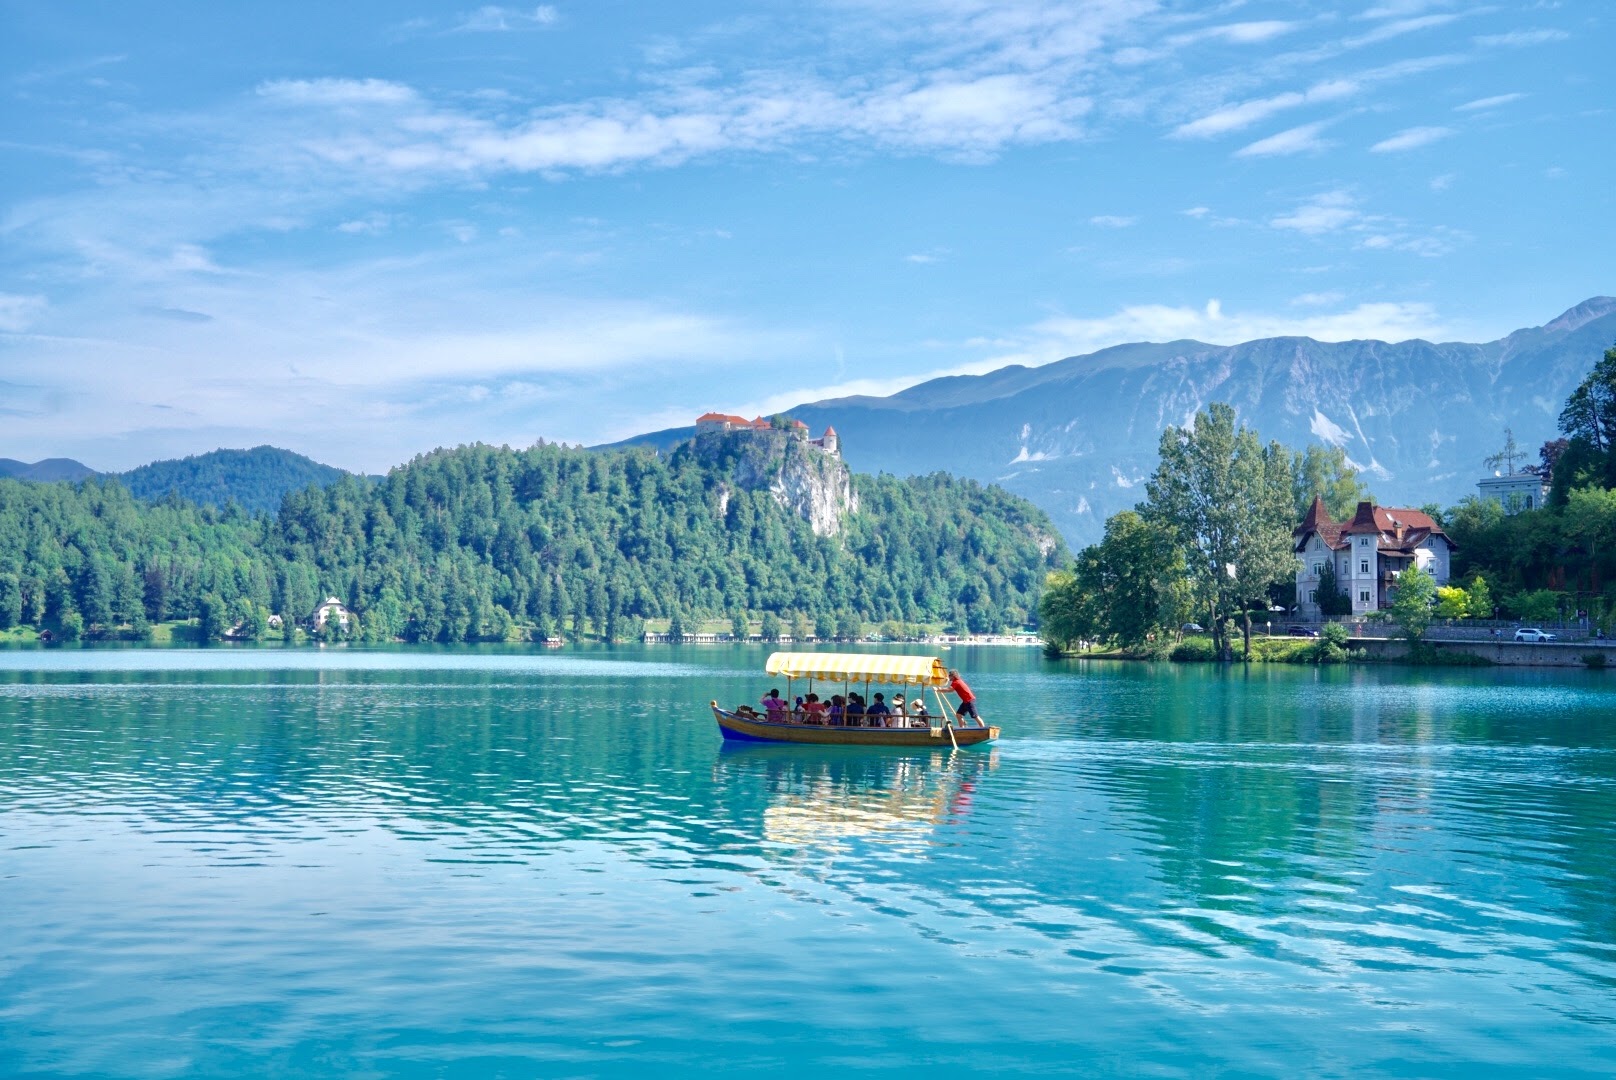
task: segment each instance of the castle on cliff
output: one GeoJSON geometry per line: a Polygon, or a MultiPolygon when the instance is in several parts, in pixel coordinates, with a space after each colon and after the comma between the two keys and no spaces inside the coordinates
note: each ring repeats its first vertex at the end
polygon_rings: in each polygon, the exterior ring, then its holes
{"type": "MultiPolygon", "coordinates": [[[[696,434],[725,434],[740,431],[768,430],[774,426],[771,418],[757,417],[749,421],[739,416],[710,412],[696,418],[696,434]]],[[[819,438],[808,438],[808,426],[797,419],[789,419],[787,429],[793,434],[804,439],[807,444],[839,458],[839,438],[833,427],[828,426],[819,438]]]]}

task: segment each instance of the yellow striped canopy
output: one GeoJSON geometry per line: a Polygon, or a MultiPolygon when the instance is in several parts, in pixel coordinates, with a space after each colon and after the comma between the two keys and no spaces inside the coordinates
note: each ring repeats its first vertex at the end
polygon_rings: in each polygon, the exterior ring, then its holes
{"type": "Polygon", "coordinates": [[[949,684],[947,670],[937,657],[875,654],[788,653],[776,652],[769,657],[765,669],[767,674],[796,678],[944,687],[949,684]]]}

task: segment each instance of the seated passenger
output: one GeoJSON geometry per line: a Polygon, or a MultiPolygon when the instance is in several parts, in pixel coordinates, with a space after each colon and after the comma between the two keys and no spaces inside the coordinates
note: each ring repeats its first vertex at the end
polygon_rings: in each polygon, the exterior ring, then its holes
{"type": "Polygon", "coordinates": [[[831,726],[843,726],[846,716],[846,699],[841,695],[833,695],[827,714],[827,723],[831,726]]]}
{"type": "Polygon", "coordinates": [[[883,694],[878,692],[874,694],[873,702],[865,709],[867,725],[871,727],[887,727],[887,720],[890,713],[890,707],[885,703],[883,694]]]}
{"type": "Polygon", "coordinates": [[[848,726],[863,726],[865,722],[865,712],[866,706],[863,698],[858,692],[854,691],[848,695],[846,708],[845,719],[848,726]]]}
{"type": "Polygon", "coordinates": [[[783,721],[785,717],[786,703],[780,696],[778,689],[772,689],[762,698],[761,703],[764,707],[768,719],[774,721],[783,721]]]}
{"type": "Polygon", "coordinates": [[[929,714],[923,696],[918,696],[911,700],[909,707],[910,715],[910,726],[917,728],[930,726],[929,714]]]}
{"type": "Polygon", "coordinates": [[[817,694],[809,693],[806,698],[802,708],[804,722],[812,724],[824,724],[827,711],[827,707],[824,702],[820,701],[817,694]]]}

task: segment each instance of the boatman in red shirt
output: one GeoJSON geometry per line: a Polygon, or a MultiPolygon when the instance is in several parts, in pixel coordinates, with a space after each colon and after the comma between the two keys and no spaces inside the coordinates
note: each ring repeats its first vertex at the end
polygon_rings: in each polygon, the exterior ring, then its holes
{"type": "Polygon", "coordinates": [[[951,668],[948,673],[950,679],[949,690],[960,698],[960,704],[956,712],[957,717],[970,716],[980,724],[981,720],[975,705],[976,698],[973,692],[956,671],[951,668]]]}

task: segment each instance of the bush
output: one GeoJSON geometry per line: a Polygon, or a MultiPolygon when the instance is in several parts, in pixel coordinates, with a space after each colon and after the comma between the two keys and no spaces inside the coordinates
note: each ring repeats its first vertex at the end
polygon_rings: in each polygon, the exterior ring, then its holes
{"type": "Polygon", "coordinates": [[[1607,659],[1604,653],[1590,653],[1582,655],[1581,660],[1589,669],[1596,670],[1604,670],[1607,666],[1607,659]]]}
{"type": "Polygon", "coordinates": [[[1193,636],[1184,639],[1172,648],[1169,657],[1172,661],[1185,662],[1210,662],[1216,659],[1214,641],[1208,636],[1193,636]]]}

